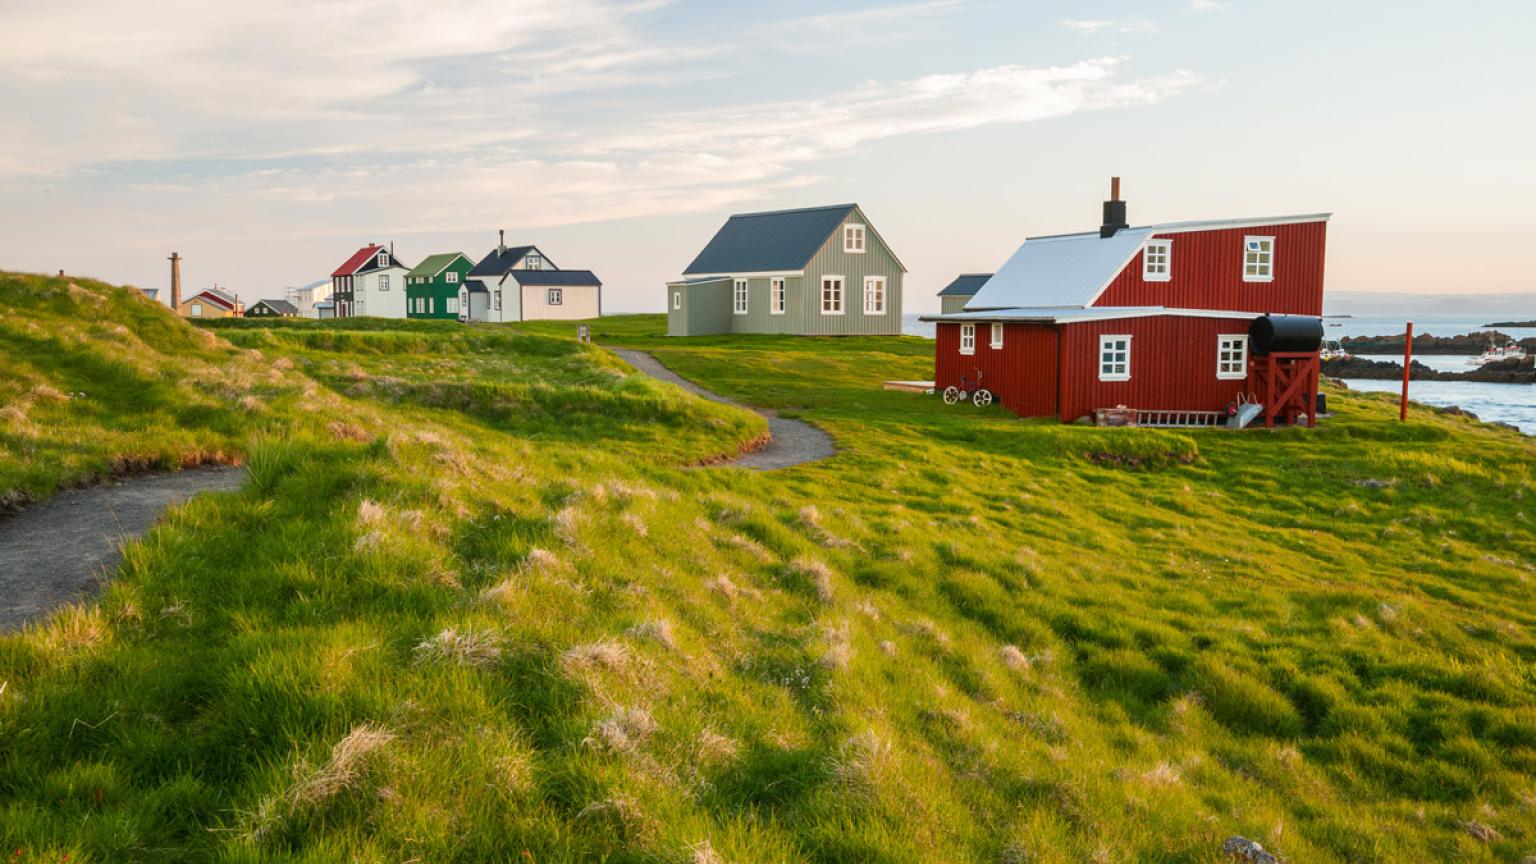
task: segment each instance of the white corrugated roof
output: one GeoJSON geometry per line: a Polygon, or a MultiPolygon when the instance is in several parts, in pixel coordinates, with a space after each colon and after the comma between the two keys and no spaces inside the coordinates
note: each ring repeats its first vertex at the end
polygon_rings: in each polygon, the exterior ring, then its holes
{"type": "Polygon", "coordinates": [[[1111,238],[1101,238],[1097,232],[1064,236],[1027,239],[1007,262],[980,289],[965,305],[966,310],[1031,307],[1081,307],[1090,304],[1104,287],[1122,270],[1152,232],[1150,228],[1122,229],[1111,238]]]}
{"type": "Polygon", "coordinates": [[[1028,323],[1058,323],[1165,315],[1185,317],[1230,318],[1252,319],[1264,316],[1257,313],[1247,312],[1176,308],[1160,306],[1106,307],[1059,306],[997,309],[981,311],[970,311],[921,317],[923,321],[938,322],[982,322],[1005,321],[1028,323]]]}

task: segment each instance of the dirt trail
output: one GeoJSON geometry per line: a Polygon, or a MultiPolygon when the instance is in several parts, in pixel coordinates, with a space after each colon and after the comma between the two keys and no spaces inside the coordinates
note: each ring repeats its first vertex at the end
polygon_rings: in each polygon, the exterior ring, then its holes
{"type": "Polygon", "coordinates": [[[654,378],[672,383],[709,400],[752,410],[768,419],[771,441],[766,447],[714,465],[765,470],[775,470],[825,459],[836,454],[835,444],[829,435],[813,425],[797,420],[779,417],[775,412],[744,405],[716,394],[670,371],[647,352],[611,348],[616,354],[638,370],[654,378]]]}
{"type": "Polygon", "coordinates": [[[10,517],[0,518],[0,631],[10,630],[43,616],[63,603],[92,596],[119,561],[121,544],[143,535],[167,507],[184,502],[200,492],[236,490],[244,481],[246,474],[241,469],[209,468],[134,477],[64,493],[10,517]]]}

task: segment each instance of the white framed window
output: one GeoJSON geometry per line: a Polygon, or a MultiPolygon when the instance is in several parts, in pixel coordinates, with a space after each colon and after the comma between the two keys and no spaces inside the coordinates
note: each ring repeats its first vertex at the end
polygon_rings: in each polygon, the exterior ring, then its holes
{"type": "Polygon", "coordinates": [[[844,314],[844,276],[823,276],[821,286],[821,314],[828,314],[839,315],[844,314]]]}
{"type": "Polygon", "coordinates": [[[785,314],[786,307],[785,302],[785,279],[781,277],[770,278],[770,314],[779,315],[785,314]]]}
{"type": "Polygon", "coordinates": [[[748,313],[749,292],[748,294],[749,284],[747,279],[735,279],[733,283],[733,313],[737,315],[744,315],[748,313]]]}
{"type": "Polygon", "coordinates": [[[678,290],[673,292],[672,301],[672,306],[673,310],[680,310],[682,305],[682,292],[678,290]]]}
{"type": "Polygon", "coordinates": [[[445,300],[445,313],[455,314],[460,311],[460,299],[451,297],[445,300]]]}
{"type": "Polygon", "coordinates": [[[973,355],[975,352],[975,324],[962,324],[960,327],[960,341],[959,352],[963,355],[973,355]]]}
{"type": "Polygon", "coordinates": [[[882,276],[867,276],[864,280],[864,314],[881,315],[886,313],[886,279],[882,276]]]}
{"type": "Polygon", "coordinates": [[[430,297],[426,299],[426,312],[429,314],[435,314],[435,298],[430,297]]]}
{"type": "Polygon", "coordinates": [[[386,274],[380,274],[378,285],[380,291],[386,291],[390,290],[391,284],[391,277],[386,274]]]}
{"type": "Polygon", "coordinates": [[[1165,282],[1171,280],[1171,259],[1172,239],[1155,239],[1146,242],[1143,253],[1143,280],[1153,282],[1165,282]]]}
{"type": "Polygon", "coordinates": [[[844,252],[854,254],[864,254],[866,247],[866,226],[855,223],[848,223],[843,226],[844,252]]]}
{"type": "Polygon", "coordinates": [[[990,348],[995,349],[1001,349],[1004,345],[1004,325],[1001,323],[992,323],[990,326],[990,348]]]}
{"type": "Polygon", "coordinates": [[[1244,259],[1243,282],[1268,282],[1273,280],[1273,274],[1275,238],[1271,236],[1246,236],[1244,240],[1244,259]]]}
{"type": "Polygon", "coordinates": [[[1131,378],[1130,352],[1131,335],[1102,335],[1099,341],[1099,381],[1125,381],[1131,378]]]}
{"type": "Polygon", "coordinates": [[[376,259],[377,266],[381,267],[385,267],[389,266],[389,256],[387,252],[379,252],[376,259]]]}
{"type": "Polygon", "coordinates": [[[563,305],[563,289],[559,288],[549,288],[547,291],[547,305],[563,305]]]}
{"type": "Polygon", "coordinates": [[[502,291],[499,289],[494,292],[494,309],[498,311],[502,310],[502,291]]]}
{"type": "Polygon", "coordinates": [[[530,270],[542,270],[542,266],[543,260],[539,254],[530,254],[525,257],[525,269],[530,270]]]}
{"type": "Polygon", "coordinates": [[[1248,336],[1244,334],[1220,334],[1218,338],[1217,369],[1217,378],[1223,380],[1236,380],[1246,378],[1247,368],[1248,336]]]}
{"type": "Polygon", "coordinates": [[[199,303],[193,303],[190,308],[190,314],[194,317],[201,317],[203,313],[203,306],[199,303]]]}
{"type": "Polygon", "coordinates": [[[460,274],[456,271],[448,271],[446,274],[445,280],[447,284],[457,284],[460,280],[460,274]]]}

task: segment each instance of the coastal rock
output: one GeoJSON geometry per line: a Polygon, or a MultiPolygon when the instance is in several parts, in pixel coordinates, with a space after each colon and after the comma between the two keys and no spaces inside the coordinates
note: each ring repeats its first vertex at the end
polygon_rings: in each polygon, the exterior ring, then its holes
{"type": "MultiPolygon", "coordinates": [[[[1523,384],[1536,383],[1536,356],[1528,356],[1495,361],[1476,367],[1470,367],[1464,372],[1438,371],[1416,361],[1410,363],[1410,380],[1467,381],[1490,383],[1510,383],[1523,384]]],[[[1322,361],[1321,374],[1330,378],[1345,378],[1379,380],[1400,380],[1403,372],[1402,364],[1396,362],[1371,360],[1359,357],[1322,361]]]]}
{"type": "Polygon", "coordinates": [[[1222,847],[1224,853],[1231,858],[1251,864],[1280,864],[1279,859],[1273,854],[1265,849],[1258,843],[1240,836],[1235,835],[1225,840],[1222,847]]]}
{"type": "MultiPolygon", "coordinates": [[[[1479,355],[1491,344],[1503,346],[1512,340],[1510,336],[1497,330],[1488,330],[1441,338],[1428,333],[1414,335],[1414,353],[1443,355],[1450,354],[1479,355]]],[[[1346,350],[1353,354],[1403,354],[1405,334],[1381,336],[1343,337],[1339,341],[1346,350]]],[[[1529,353],[1536,352],[1536,337],[1517,341],[1529,353]]]]}

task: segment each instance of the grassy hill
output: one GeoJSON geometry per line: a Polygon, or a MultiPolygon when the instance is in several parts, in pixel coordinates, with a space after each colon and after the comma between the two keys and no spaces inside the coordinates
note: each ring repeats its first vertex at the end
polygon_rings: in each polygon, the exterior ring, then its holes
{"type": "Polygon", "coordinates": [[[837,458],[773,474],[690,466],[752,444],[762,419],[632,376],[604,350],[575,344],[565,323],[501,328],[374,322],[242,322],[194,331],[117,288],[8,276],[0,288],[0,357],[24,373],[0,385],[1,412],[25,402],[25,434],[5,425],[0,491],[34,498],[118,465],[165,464],[212,452],[250,465],[247,490],[192,501],[135,546],[102,600],[0,640],[0,846],[23,860],[412,860],[1216,862],[1229,835],[1253,837],[1291,861],[1518,860],[1536,852],[1536,636],[1533,441],[1508,431],[1422,410],[1402,425],[1386,398],[1330,392],[1338,416],[1315,431],[1186,433],[1065,427],[878,389],[881,379],[926,377],[931,345],[907,338],[664,340],[654,315],[597,321],[598,341],[649,349],[674,370],[727,395],[811,420],[837,438],[837,458]],[[154,398],[130,404],[95,368],[131,369],[154,398]]]}

